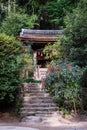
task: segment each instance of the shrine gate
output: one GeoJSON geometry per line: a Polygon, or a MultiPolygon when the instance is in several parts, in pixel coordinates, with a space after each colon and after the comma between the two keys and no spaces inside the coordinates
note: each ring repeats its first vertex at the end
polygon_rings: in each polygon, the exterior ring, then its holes
{"type": "Polygon", "coordinates": [[[47,70],[46,65],[50,60],[51,59],[47,59],[46,61],[45,56],[45,54],[44,56],[43,50],[46,44],[47,45],[49,43],[53,44],[54,42],[58,41],[59,37],[63,34],[63,30],[36,30],[26,29],[22,29],[20,33],[20,35],[18,39],[23,43],[24,46],[27,40],[27,44],[30,44],[33,52],[34,64],[36,69],[35,70],[34,75],[35,79],[39,80],[43,78],[45,75],[47,70]]]}

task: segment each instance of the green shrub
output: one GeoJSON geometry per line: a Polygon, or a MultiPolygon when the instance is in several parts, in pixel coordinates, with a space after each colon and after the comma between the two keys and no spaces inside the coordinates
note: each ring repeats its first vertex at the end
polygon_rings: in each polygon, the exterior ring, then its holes
{"type": "Polygon", "coordinates": [[[81,82],[82,86],[82,87],[87,88],[87,67],[86,67],[83,73],[81,82]]]}
{"type": "Polygon", "coordinates": [[[30,83],[41,83],[41,80],[36,80],[31,77],[27,78],[23,78],[22,82],[25,83],[23,82],[30,83]]]}
{"type": "Polygon", "coordinates": [[[86,67],[83,72],[81,83],[83,92],[82,90],[83,105],[84,109],[86,109],[87,111],[87,67],[86,67]]]}
{"type": "Polygon", "coordinates": [[[21,52],[21,46],[19,42],[15,40],[15,38],[14,37],[10,37],[4,34],[0,34],[0,102],[1,102],[5,101],[6,103],[13,102],[15,99],[16,92],[17,92],[19,87],[20,81],[20,74],[19,76],[21,69],[21,64],[19,60],[18,60],[20,56],[21,52]]]}
{"type": "Polygon", "coordinates": [[[87,32],[86,34],[87,30],[87,0],[80,0],[80,1],[76,9],[72,11],[74,12],[72,13],[67,15],[65,21],[66,29],[65,27],[64,32],[63,45],[65,46],[66,50],[66,55],[68,59],[69,60],[76,63],[78,65],[82,67],[86,67],[87,65],[87,32]]]}
{"type": "Polygon", "coordinates": [[[33,77],[34,71],[34,66],[33,57],[31,53],[32,49],[31,51],[31,46],[29,45],[27,46],[23,46],[22,49],[22,58],[21,56],[22,69],[20,74],[22,78],[24,78],[27,77],[25,78],[32,77],[33,77]]]}
{"type": "Polygon", "coordinates": [[[32,28],[33,28],[35,24],[35,22],[37,19],[36,15],[29,16],[29,15],[22,13],[24,14],[21,14],[17,12],[15,13],[11,13],[9,16],[8,15],[2,23],[1,27],[0,28],[1,32],[2,32],[10,36],[18,37],[18,35],[19,35],[22,28],[29,28],[27,29],[32,28]]]}
{"type": "Polygon", "coordinates": [[[58,98],[57,101],[60,108],[61,106],[65,108],[70,111],[71,111],[73,108],[76,113],[76,109],[80,108],[81,106],[81,92],[82,90],[80,84],[80,80],[82,73],[81,68],[71,63],[60,63],[62,64],[52,66],[48,68],[48,71],[45,79],[44,80],[43,84],[45,85],[46,89],[48,89],[49,90],[51,94],[55,95],[56,98],[58,98]]]}

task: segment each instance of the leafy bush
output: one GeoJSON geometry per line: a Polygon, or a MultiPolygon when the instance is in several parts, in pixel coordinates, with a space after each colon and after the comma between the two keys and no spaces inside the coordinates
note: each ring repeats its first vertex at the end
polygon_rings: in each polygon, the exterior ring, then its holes
{"type": "Polygon", "coordinates": [[[82,79],[81,78],[82,91],[83,104],[84,109],[86,109],[87,111],[87,67],[86,67],[83,72],[82,79]]]}
{"type": "Polygon", "coordinates": [[[1,27],[0,28],[1,28],[1,32],[2,32],[10,36],[12,35],[16,37],[18,37],[19,34],[21,29],[24,28],[29,28],[27,29],[32,28],[33,28],[34,25],[37,18],[36,15],[34,15],[30,16],[26,14],[22,14],[15,12],[17,13],[12,13],[8,16],[7,16],[3,22],[1,27]]]}
{"type": "Polygon", "coordinates": [[[21,46],[19,42],[15,40],[15,38],[14,37],[10,37],[4,34],[0,34],[0,102],[5,101],[6,103],[9,102],[7,103],[14,101],[15,99],[15,95],[19,87],[20,81],[20,74],[19,76],[21,69],[21,64],[18,59],[19,59],[21,52],[21,46]]]}
{"type": "MultiPolygon", "coordinates": [[[[66,57],[64,57],[65,55],[65,50],[64,45],[63,47],[60,40],[59,40],[53,44],[49,44],[45,46],[44,51],[44,53],[46,56],[45,55],[46,59],[50,59],[50,61],[62,60],[61,61],[66,57]]],[[[61,40],[61,37],[60,38],[61,40]]]]}
{"type": "Polygon", "coordinates": [[[77,66],[73,66],[75,65],[71,63],[62,63],[58,65],[54,65],[48,68],[48,71],[46,77],[43,81],[43,84],[41,85],[45,85],[43,87],[45,86],[47,90],[48,89],[49,90],[51,94],[55,95],[55,96],[57,99],[58,104],[61,108],[61,106],[71,111],[73,108],[76,113],[76,109],[82,107],[80,106],[81,104],[81,92],[82,90],[80,84],[80,80],[82,73],[81,69],[79,69],[81,68],[77,66]]]}
{"type": "Polygon", "coordinates": [[[33,58],[31,53],[32,49],[31,51],[31,45],[25,46],[26,45],[22,46],[22,55],[21,59],[22,67],[21,74],[20,74],[22,78],[24,78],[27,77],[25,78],[32,77],[33,77],[34,71],[34,65],[33,58]]]}
{"type": "Polygon", "coordinates": [[[46,13],[45,13],[48,19],[54,26],[54,27],[59,29],[60,28],[64,27],[64,17],[66,16],[67,12],[70,13],[68,12],[72,12],[73,8],[75,8],[79,0],[75,1],[71,0],[60,0],[56,1],[51,1],[47,2],[46,6],[45,7],[46,13]]]}
{"type": "Polygon", "coordinates": [[[36,80],[31,77],[27,78],[25,78],[21,81],[24,83],[24,82],[29,83],[41,83],[41,80],[36,80]]]}
{"type": "Polygon", "coordinates": [[[87,67],[86,67],[83,72],[81,83],[83,88],[87,88],[87,67]]]}
{"type": "Polygon", "coordinates": [[[87,66],[87,32],[86,34],[87,30],[87,1],[85,0],[80,0],[80,1],[77,8],[74,11],[73,9],[73,13],[67,15],[66,20],[65,18],[65,23],[66,27],[64,32],[64,36],[63,43],[67,51],[66,51],[68,59],[72,61],[76,62],[76,64],[82,67],[87,66]]]}
{"type": "Polygon", "coordinates": [[[1,24],[5,17],[5,11],[1,9],[3,8],[0,7],[0,24],[1,24]]]}

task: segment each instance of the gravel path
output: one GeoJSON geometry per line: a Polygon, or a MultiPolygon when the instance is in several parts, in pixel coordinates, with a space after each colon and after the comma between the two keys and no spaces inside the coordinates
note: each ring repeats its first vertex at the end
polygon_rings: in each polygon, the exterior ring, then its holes
{"type": "MultiPolygon", "coordinates": [[[[10,128],[15,128],[13,129],[9,129],[12,130],[21,130],[19,129],[15,129],[18,127],[23,127],[23,130],[31,130],[28,128],[36,128],[40,130],[87,130],[87,117],[80,117],[79,119],[77,118],[69,120],[62,118],[61,117],[60,121],[54,120],[56,119],[50,119],[52,120],[48,123],[46,122],[42,124],[43,123],[34,123],[24,122],[20,122],[18,118],[17,117],[17,116],[11,114],[11,115],[8,113],[0,113],[0,130],[5,130],[9,130],[7,126],[13,126],[10,128]],[[28,129],[25,129],[26,126],[28,129]],[[4,126],[3,129],[2,128],[2,126],[4,126]],[[4,129],[5,128],[7,129],[4,129]]],[[[20,129],[22,130],[22,128],[20,129]]]]}

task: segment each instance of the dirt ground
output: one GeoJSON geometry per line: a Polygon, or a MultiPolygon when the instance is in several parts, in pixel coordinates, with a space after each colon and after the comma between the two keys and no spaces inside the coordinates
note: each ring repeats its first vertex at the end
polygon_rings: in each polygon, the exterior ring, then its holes
{"type": "Polygon", "coordinates": [[[0,113],[0,126],[4,125],[5,126],[10,126],[8,125],[15,126],[30,127],[35,128],[39,128],[39,130],[87,130],[87,114],[83,114],[75,117],[69,117],[69,116],[65,118],[59,118],[61,119],[57,122],[54,118],[51,123],[45,124],[47,123],[43,124],[37,123],[34,124],[26,122],[20,122],[20,119],[17,117],[18,116],[12,113],[4,112],[5,113],[0,113]]]}

